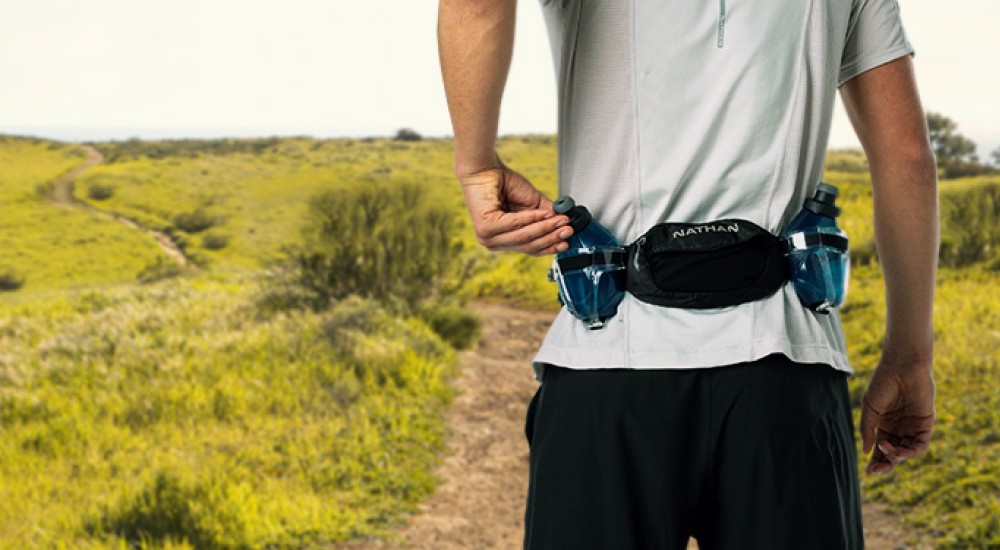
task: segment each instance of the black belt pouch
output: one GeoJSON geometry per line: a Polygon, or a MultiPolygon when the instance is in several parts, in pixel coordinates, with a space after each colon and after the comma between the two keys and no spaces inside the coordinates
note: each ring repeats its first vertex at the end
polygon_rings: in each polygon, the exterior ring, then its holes
{"type": "Polygon", "coordinates": [[[767,297],[777,291],[788,279],[788,268],[777,237],[752,222],[739,219],[728,219],[704,223],[662,223],[654,226],[644,235],[628,247],[627,290],[639,300],[659,306],[700,309],[731,306],[767,297]]]}

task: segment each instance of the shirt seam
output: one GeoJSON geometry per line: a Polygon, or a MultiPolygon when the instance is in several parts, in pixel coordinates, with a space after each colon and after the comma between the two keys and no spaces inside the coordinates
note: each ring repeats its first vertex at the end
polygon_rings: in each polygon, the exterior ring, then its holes
{"type": "MultiPolygon", "coordinates": [[[[633,158],[635,173],[635,210],[632,217],[632,227],[630,231],[630,237],[638,234],[642,227],[643,210],[642,195],[642,182],[643,178],[641,158],[641,144],[639,123],[640,119],[639,112],[638,76],[637,57],[636,53],[637,13],[635,0],[630,0],[630,39],[629,50],[632,86],[632,133],[635,144],[633,158]]],[[[631,307],[625,302],[624,328],[625,362],[626,367],[632,367],[631,354],[631,307]]]]}

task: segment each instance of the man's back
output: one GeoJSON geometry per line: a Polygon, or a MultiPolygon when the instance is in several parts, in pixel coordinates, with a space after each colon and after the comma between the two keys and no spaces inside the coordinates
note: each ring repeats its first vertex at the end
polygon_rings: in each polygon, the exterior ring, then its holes
{"type": "MultiPolygon", "coordinates": [[[[560,194],[573,196],[627,244],[659,222],[705,222],[728,218],[748,219],[777,235],[819,183],[838,84],[877,65],[912,52],[900,25],[895,1],[839,2],[788,0],[765,2],[555,1],[543,2],[558,73],[560,148],[560,194]]],[[[755,360],[776,352],[803,363],[830,363],[839,370],[851,372],[838,316],[818,316],[802,308],[789,286],[765,300],[711,312],[652,306],[627,296],[617,315],[602,331],[591,331],[564,312],[554,324],[535,361],[538,369],[545,363],[581,368],[693,368],[755,360]]]]}
{"type": "MultiPolygon", "coordinates": [[[[935,166],[895,0],[741,2],[625,0],[545,0],[560,81],[560,185],[627,242],[658,222],[708,222],[720,217],[743,217],[775,233],[819,181],[833,97],[838,88],[871,165],[877,246],[886,282],[887,325],[883,354],[862,399],[861,435],[870,473],[885,473],[928,448],[934,415],[932,302],[938,237],[935,166]]],[[[543,381],[527,412],[531,472],[525,547],[547,549],[680,548],[693,533],[706,548],[857,548],[862,547],[857,475],[846,361],[838,318],[807,311],[787,285],[770,297],[739,305],[699,310],[653,305],[627,297],[610,323],[593,332],[563,311],[535,361],[543,381]]],[[[455,136],[455,167],[478,240],[484,247],[539,255],[566,251],[574,228],[528,180],[501,162],[494,150],[500,102],[512,51],[516,0],[440,0],[439,34],[442,67],[455,136]]],[[[660,273],[673,281],[674,266],[660,273]]]]}

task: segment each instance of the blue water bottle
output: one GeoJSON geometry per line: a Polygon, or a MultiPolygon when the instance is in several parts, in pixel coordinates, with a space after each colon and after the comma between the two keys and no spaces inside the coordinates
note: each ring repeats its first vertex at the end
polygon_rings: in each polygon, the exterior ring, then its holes
{"type": "Polygon", "coordinates": [[[604,327],[607,320],[614,316],[625,292],[625,250],[610,231],[594,219],[586,207],[579,205],[569,196],[563,196],[553,203],[553,211],[557,214],[568,216],[570,225],[575,233],[567,240],[568,248],[557,255],[549,274],[549,279],[558,283],[560,299],[571,314],[580,319],[592,330],[604,327]]]}
{"type": "Polygon", "coordinates": [[[798,297],[804,306],[814,311],[825,313],[843,303],[846,296],[849,271],[848,238],[846,234],[837,226],[836,219],[841,210],[836,205],[837,187],[826,183],[820,183],[813,197],[806,199],[803,208],[782,233],[792,283],[798,297]]]}

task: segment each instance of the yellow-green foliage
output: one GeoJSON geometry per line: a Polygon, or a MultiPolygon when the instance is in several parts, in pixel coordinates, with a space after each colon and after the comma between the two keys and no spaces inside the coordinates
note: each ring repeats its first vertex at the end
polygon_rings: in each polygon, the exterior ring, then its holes
{"type": "MultiPolygon", "coordinates": [[[[0,546],[125,547],[142,539],[158,547],[310,547],[334,540],[380,533],[433,486],[428,471],[441,442],[441,408],[448,398],[446,378],[454,357],[421,321],[393,318],[365,301],[349,300],[325,313],[260,313],[245,282],[220,283],[222,272],[237,280],[288,245],[301,243],[310,196],[345,185],[418,184],[430,200],[456,212],[471,277],[458,291],[461,297],[497,298],[535,307],[557,307],[554,285],[544,280],[552,258],[489,253],[476,246],[460,190],[451,170],[451,141],[317,140],[299,139],[99,144],[113,162],[93,168],[77,185],[77,198],[168,231],[212,260],[208,275],[150,286],[42,296],[50,288],[128,280],[160,254],[148,237],[94,217],[49,205],[34,191],[80,160],[72,147],[20,140],[0,140],[0,275],[9,257],[35,291],[0,295],[0,448],[0,546]],[[175,227],[180,216],[197,212],[213,222],[212,229],[194,236],[175,227]],[[102,199],[88,199],[90,186],[103,188],[102,199]]],[[[942,547],[1000,547],[1000,395],[997,390],[999,335],[996,180],[942,181],[943,242],[975,252],[976,266],[942,270],[938,288],[936,369],[939,420],[931,452],[887,478],[865,478],[865,495],[893,506],[909,524],[935,535],[942,547]]],[[[855,267],[844,317],[851,361],[860,374],[851,383],[856,402],[880,352],[884,303],[872,229],[871,191],[861,154],[832,153],[825,179],[841,187],[842,225],[850,236],[855,267]]],[[[554,199],[556,190],[554,137],[508,137],[499,144],[501,157],[554,199]]],[[[475,331],[453,326],[446,306],[416,312],[458,345],[475,338],[475,331]]]]}
{"type": "Polygon", "coordinates": [[[283,247],[301,242],[301,224],[307,216],[309,199],[321,192],[349,185],[419,185],[429,200],[460,212],[462,196],[452,174],[450,141],[399,142],[388,140],[312,140],[304,137],[278,140],[257,140],[252,146],[240,147],[241,140],[158,142],[96,144],[114,161],[97,166],[80,179],[76,196],[98,208],[121,214],[148,226],[168,231],[190,251],[204,242],[204,237],[195,237],[178,227],[179,216],[190,216],[197,212],[213,221],[212,235],[227,237],[226,247],[201,246],[199,252],[211,260],[212,268],[219,271],[260,267],[260,261],[277,255],[283,247]],[[110,199],[90,200],[84,190],[94,186],[109,186],[116,189],[110,199]]]}
{"type": "Polygon", "coordinates": [[[76,146],[31,139],[0,136],[0,274],[10,269],[24,277],[24,285],[20,293],[132,280],[141,268],[161,254],[151,237],[99,216],[50,203],[47,199],[52,183],[56,178],[84,160],[83,152],[76,146]]]}
{"type": "Polygon", "coordinates": [[[413,312],[420,302],[434,295],[443,280],[453,275],[462,250],[454,229],[458,213],[427,198],[419,184],[345,186],[323,192],[310,200],[312,223],[308,225],[305,247],[290,254],[301,285],[316,293],[321,302],[353,294],[372,298],[384,303],[397,303],[413,312]]]}
{"type": "MultiPolygon", "coordinates": [[[[489,254],[476,245],[459,186],[453,174],[451,140],[403,142],[382,139],[317,141],[303,137],[278,140],[255,140],[241,146],[239,140],[105,143],[96,145],[113,161],[91,169],[79,182],[77,197],[99,208],[130,217],[148,226],[170,232],[190,250],[199,239],[176,228],[177,216],[200,211],[217,222],[211,234],[227,238],[225,247],[203,246],[200,252],[210,259],[212,270],[257,268],[261,260],[276,256],[284,247],[302,242],[301,223],[309,217],[308,200],[320,193],[348,185],[419,185],[430,201],[454,210],[460,225],[459,235],[476,264],[478,275],[463,289],[466,297],[503,297],[523,304],[538,303],[535,297],[544,294],[546,304],[556,304],[551,285],[535,277],[513,280],[507,275],[529,263],[532,271],[549,267],[550,258],[525,258],[511,253],[489,254]],[[94,187],[114,187],[111,198],[92,200],[82,190],[94,187]]],[[[556,196],[556,139],[550,135],[503,138],[497,146],[502,159],[521,172],[551,198],[556,196]]]]}
{"type": "Polygon", "coordinates": [[[944,265],[959,267],[1000,257],[1000,177],[994,175],[942,182],[941,216],[943,223],[941,251],[941,260],[944,265]]]}
{"type": "Polygon", "coordinates": [[[0,306],[0,543],[2,548],[116,546],[120,543],[189,544],[197,548],[316,547],[357,536],[384,535],[401,511],[408,510],[435,485],[428,472],[442,446],[441,408],[449,401],[448,377],[455,355],[422,322],[392,317],[365,300],[346,300],[322,315],[306,312],[259,315],[251,285],[204,280],[101,292],[87,292],[33,304],[0,306]]]}
{"type": "MultiPolygon", "coordinates": [[[[994,548],[1000,546],[1000,375],[1000,310],[995,297],[1000,295],[1000,279],[995,271],[978,268],[963,270],[943,269],[939,278],[935,312],[935,366],[937,421],[930,451],[919,459],[904,464],[887,477],[864,477],[864,495],[888,504],[893,511],[901,513],[907,523],[933,534],[941,548],[994,548]]],[[[857,270],[853,273],[849,301],[843,315],[851,363],[858,374],[850,382],[856,406],[881,351],[885,304],[881,276],[876,266],[857,270]]]]}

